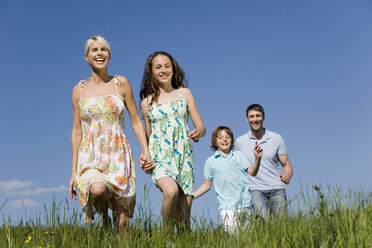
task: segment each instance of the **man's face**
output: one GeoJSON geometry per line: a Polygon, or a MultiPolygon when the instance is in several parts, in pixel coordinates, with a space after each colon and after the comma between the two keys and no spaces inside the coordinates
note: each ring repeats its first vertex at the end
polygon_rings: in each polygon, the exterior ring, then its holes
{"type": "Polygon", "coordinates": [[[262,112],[254,110],[250,110],[248,113],[247,118],[247,120],[249,123],[252,131],[256,131],[261,129],[263,126],[264,117],[262,112]]]}

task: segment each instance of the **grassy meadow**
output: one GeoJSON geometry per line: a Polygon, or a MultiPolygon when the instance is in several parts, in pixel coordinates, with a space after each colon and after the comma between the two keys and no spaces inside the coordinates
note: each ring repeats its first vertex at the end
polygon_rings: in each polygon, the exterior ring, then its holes
{"type": "Polygon", "coordinates": [[[146,205],[146,200],[138,203],[135,217],[131,223],[131,228],[129,232],[121,235],[116,235],[114,231],[100,228],[99,221],[89,225],[81,224],[82,214],[80,210],[68,211],[68,202],[53,203],[49,209],[45,207],[44,212],[36,217],[23,220],[14,225],[9,218],[4,217],[0,233],[0,247],[123,247],[372,247],[372,200],[370,195],[368,199],[363,199],[360,192],[351,192],[343,193],[340,189],[328,187],[324,190],[315,185],[310,191],[301,193],[295,201],[290,202],[289,207],[296,210],[290,210],[288,215],[283,215],[265,222],[258,219],[253,220],[250,229],[240,230],[232,235],[225,233],[221,227],[204,218],[192,219],[193,232],[167,234],[162,230],[161,222],[152,212],[151,208],[146,205]],[[296,201],[297,206],[292,206],[296,201]]]}

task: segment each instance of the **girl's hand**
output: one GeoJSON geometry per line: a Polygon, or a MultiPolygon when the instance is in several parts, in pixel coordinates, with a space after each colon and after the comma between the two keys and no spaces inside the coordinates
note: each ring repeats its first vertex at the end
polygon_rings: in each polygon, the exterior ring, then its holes
{"type": "Polygon", "coordinates": [[[201,132],[197,129],[193,129],[195,130],[190,131],[188,135],[188,137],[192,139],[194,142],[198,142],[201,137],[201,132]]]}
{"type": "Polygon", "coordinates": [[[139,158],[140,165],[142,169],[143,169],[146,174],[150,174],[154,166],[154,161],[151,161],[151,160],[150,156],[148,152],[141,152],[141,154],[139,158]]]}
{"type": "Polygon", "coordinates": [[[263,150],[260,146],[259,148],[257,141],[254,148],[254,151],[253,151],[256,158],[261,158],[263,153],[263,150]]]}
{"type": "Polygon", "coordinates": [[[69,185],[69,191],[70,197],[72,200],[72,198],[76,200],[77,199],[76,184],[76,176],[71,176],[70,182],[69,185]]]}

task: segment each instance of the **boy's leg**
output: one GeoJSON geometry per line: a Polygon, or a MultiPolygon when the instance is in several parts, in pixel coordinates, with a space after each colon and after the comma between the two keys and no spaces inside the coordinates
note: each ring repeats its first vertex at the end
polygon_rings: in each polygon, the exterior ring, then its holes
{"type": "Polygon", "coordinates": [[[248,229],[251,225],[252,215],[253,209],[251,208],[247,208],[240,210],[240,219],[242,226],[243,230],[244,229],[248,227],[248,229]]]}
{"type": "Polygon", "coordinates": [[[271,213],[272,213],[276,216],[286,213],[286,198],[285,189],[273,189],[275,190],[271,190],[270,197],[270,207],[271,213]]]}
{"type": "Polygon", "coordinates": [[[265,191],[255,190],[251,190],[251,195],[255,213],[262,217],[265,220],[267,220],[268,216],[268,206],[269,200],[267,196],[265,191]]]}
{"type": "Polygon", "coordinates": [[[220,212],[221,217],[225,232],[229,233],[230,234],[234,233],[235,227],[236,229],[237,224],[235,216],[235,210],[225,210],[221,209],[220,212]]]}

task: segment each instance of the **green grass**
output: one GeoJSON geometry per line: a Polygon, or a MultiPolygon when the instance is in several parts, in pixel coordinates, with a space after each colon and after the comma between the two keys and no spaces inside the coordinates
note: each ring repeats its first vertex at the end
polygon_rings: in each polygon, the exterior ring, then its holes
{"type": "Polygon", "coordinates": [[[119,236],[112,231],[99,228],[99,221],[89,225],[81,225],[81,210],[67,211],[68,203],[52,204],[49,210],[45,207],[44,213],[31,220],[21,221],[16,226],[8,219],[4,219],[3,225],[0,229],[0,247],[136,247],[372,247],[372,210],[371,199],[362,199],[361,194],[357,192],[342,193],[340,189],[332,189],[328,187],[325,193],[315,185],[307,195],[301,194],[302,199],[296,211],[288,211],[292,213],[265,222],[258,220],[252,221],[251,228],[243,231],[239,231],[232,235],[225,233],[221,227],[217,227],[207,219],[193,219],[193,232],[170,234],[164,233],[159,219],[153,215],[145,200],[137,206],[137,215],[132,222],[130,232],[119,236]]]}

